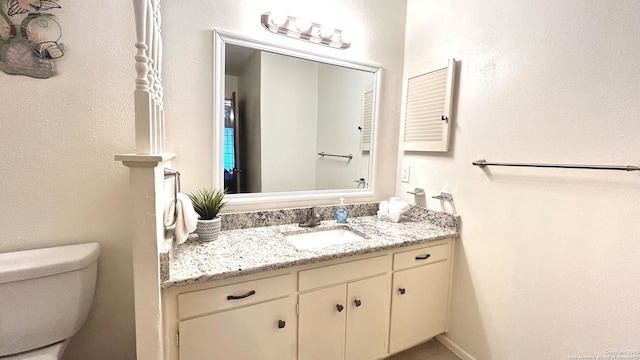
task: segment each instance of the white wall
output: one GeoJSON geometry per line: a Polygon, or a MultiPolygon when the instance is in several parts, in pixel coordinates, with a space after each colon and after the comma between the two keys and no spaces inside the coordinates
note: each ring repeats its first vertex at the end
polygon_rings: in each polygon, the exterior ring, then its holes
{"type": "Polygon", "coordinates": [[[236,92],[236,96],[237,96],[238,88],[238,78],[237,76],[225,75],[225,99],[231,99],[233,92],[236,92]]]}
{"type": "MultiPolygon", "coordinates": [[[[395,189],[394,174],[387,169],[396,168],[400,105],[405,9],[405,1],[371,0],[329,0],[322,2],[306,0],[246,0],[240,1],[206,0],[195,0],[187,6],[180,2],[171,1],[163,3],[163,34],[165,57],[164,61],[165,107],[167,118],[167,147],[179,155],[172,164],[182,172],[182,187],[186,191],[213,184],[212,154],[213,138],[212,70],[213,42],[212,29],[217,28],[235,32],[260,40],[319,53],[333,57],[380,64],[384,66],[382,81],[380,133],[385,135],[379,142],[380,155],[376,173],[377,183],[376,198],[386,198],[393,194],[395,189]],[[338,50],[272,34],[264,29],[260,23],[260,16],[263,12],[278,10],[295,16],[308,18],[320,23],[333,22],[335,26],[350,31],[353,46],[346,50],[338,50]]],[[[292,206],[286,203],[250,204],[249,208],[292,206]]],[[[231,210],[240,210],[247,207],[235,206],[231,210]]],[[[334,203],[336,199],[328,199],[325,203],[334,203]]],[[[301,202],[295,205],[305,205],[301,202]]]]}
{"type": "MultiPolygon", "coordinates": [[[[454,134],[451,150],[445,154],[406,154],[401,162],[411,166],[411,184],[398,183],[398,193],[408,200],[414,200],[404,192],[426,178],[428,196],[447,188],[454,193],[456,207],[462,218],[462,241],[457,246],[449,337],[478,360],[526,359],[566,359],[571,355],[596,356],[608,351],[638,350],[640,335],[640,261],[640,179],[636,173],[577,170],[511,168],[476,168],[470,162],[482,158],[497,161],[638,165],[640,150],[638,123],[640,68],[640,47],[637,36],[640,2],[618,1],[603,5],[577,0],[550,2],[448,0],[434,1],[408,0],[405,64],[408,69],[428,61],[456,56],[460,63],[454,134]]],[[[428,207],[439,209],[439,202],[429,199],[428,207]]]]}
{"type": "Polygon", "coordinates": [[[317,177],[316,183],[317,189],[350,189],[357,188],[358,184],[352,181],[363,177],[368,183],[369,151],[361,152],[361,133],[357,127],[361,124],[363,111],[363,98],[365,88],[373,83],[373,74],[331,65],[319,65],[318,99],[318,136],[316,152],[324,152],[334,154],[352,154],[352,159],[329,157],[316,157],[317,177]]]}
{"type": "MultiPolygon", "coordinates": [[[[254,52],[244,68],[242,76],[239,78],[238,117],[243,119],[237,122],[240,143],[247,144],[247,146],[240,147],[238,168],[243,169],[243,173],[240,174],[241,191],[247,191],[252,192],[261,191],[262,186],[261,163],[261,95],[260,91],[261,85],[261,56],[259,52],[254,52]]],[[[203,183],[203,187],[210,187],[203,183]]]]}
{"type": "Polygon", "coordinates": [[[262,192],[277,192],[311,190],[316,189],[316,170],[315,161],[308,161],[315,158],[318,112],[318,66],[315,62],[261,51],[261,124],[262,192]]]}
{"type": "Polygon", "coordinates": [[[99,242],[102,247],[95,300],[87,322],[65,352],[65,359],[135,359],[131,249],[127,211],[128,169],[114,161],[114,155],[134,151],[134,118],[133,107],[135,35],[132,1],[117,0],[109,3],[109,16],[99,16],[97,10],[83,2],[59,1],[62,9],[54,12],[64,31],[65,56],[56,61],[60,75],[44,80],[0,73],[0,182],[2,191],[0,252],[87,242],[99,242]]]}
{"type": "MultiPolygon", "coordinates": [[[[611,2],[605,8],[575,0],[532,4],[492,0],[480,3],[469,0],[432,2],[409,0],[407,46],[407,67],[423,59],[457,56],[461,65],[452,150],[444,155],[406,155],[401,161],[412,166],[412,183],[397,186],[402,195],[421,178],[427,178],[429,196],[447,188],[454,193],[458,212],[463,216],[462,241],[457,249],[450,337],[478,359],[548,359],[579,355],[600,355],[606,350],[637,349],[640,306],[635,297],[640,291],[637,235],[640,231],[638,178],[636,173],[491,168],[485,172],[469,164],[482,156],[491,160],[637,164],[640,150],[635,123],[640,102],[636,86],[640,81],[637,63],[640,52],[635,36],[639,5],[631,1],[611,2]]],[[[108,16],[97,16],[82,3],[63,0],[57,18],[64,28],[65,57],[57,61],[61,75],[44,81],[1,73],[0,101],[0,182],[4,204],[0,210],[0,225],[3,230],[0,252],[91,241],[102,243],[96,298],[87,323],[68,348],[64,359],[135,359],[130,239],[127,212],[128,169],[113,161],[113,155],[133,151],[134,30],[131,1],[111,1],[108,16]]],[[[212,104],[212,28],[217,27],[261,39],[344,58],[379,63],[384,66],[381,123],[380,162],[377,169],[379,199],[393,194],[397,141],[405,9],[403,2],[377,1],[208,1],[201,0],[186,6],[179,2],[163,2],[164,71],[168,148],[180,154],[173,165],[182,171],[185,191],[211,184],[212,104]],[[339,51],[269,34],[258,24],[261,12],[280,9],[293,15],[307,15],[314,20],[333,19],[337,26],[350,25],[353,43],[349,50],[339,51]]]]}

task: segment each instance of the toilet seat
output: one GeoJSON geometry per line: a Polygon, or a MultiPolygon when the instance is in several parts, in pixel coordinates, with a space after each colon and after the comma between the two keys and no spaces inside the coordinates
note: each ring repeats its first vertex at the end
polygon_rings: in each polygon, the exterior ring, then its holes
{"type": "Polygon", "coordinates": [[[69,342],[69,339],[56,343],[45,347],[30,351],[8,356],[0,357],[0,360],[59,360],[61,356],[69,342]]]}

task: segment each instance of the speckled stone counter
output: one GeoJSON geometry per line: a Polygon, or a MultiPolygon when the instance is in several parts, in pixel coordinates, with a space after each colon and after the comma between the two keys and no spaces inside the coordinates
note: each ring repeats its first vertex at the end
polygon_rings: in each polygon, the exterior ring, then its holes
{"type": "Polygon", "coordinates": [[[172,248],[168,257],[170,260],[163,270],[169,273],[164,275],[163,288],[227,278],[307,264],[402,247],[444,239],[458,236],[458,219],[450,214],[413,207],[406,217],[397,223],[378,220],[376,216],[349,217],[348,224],[338,224],[333,220],[323,220],[320,226],[312,228],[300,228],[297,223],[228,230],[222,231],[218,240],[206,243],[191,239],[181,245],[172,248]],[[307,232],[312,232],[345,227],[364,237],[365,240],[310,250],[301,250],[295,247],[285,239],[285,235],[307,232]]]}

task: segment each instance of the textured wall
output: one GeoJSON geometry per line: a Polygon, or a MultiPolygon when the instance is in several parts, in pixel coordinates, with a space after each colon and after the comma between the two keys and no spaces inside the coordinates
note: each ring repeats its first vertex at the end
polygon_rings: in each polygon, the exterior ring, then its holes
{"type": "Polygon", "coordinates": [[[130,238],[128,234],[127,208],[128,170],[113,160],[114,154],[130,152],[134,149],[133,94],[135,74],[133,63],[135,35],[131,1],[118,0],[109,4],[109,15],[100,14],[96,7],[105,5],[61,0],[56,17],[64,29],[65,56],[56,61],[60,75],[44,80],[0,74],[0,186],[2,197],[0,209],[0,252],[94,241],[102,244],[96,295],[88,321],[67,349],[65,359],[135,359],[130,238]]]}
{"type": "MultiPolygon", "coordinates": [[[[639,2],[617,1],[606,5],[576,0],[557,2],[490,1],[456,0],[430,1],[408,0],[405,64],[409,68],[431,60],[455,56],[460,62],[454,136],[450,153],[442,154],[406,154],[401,162],[411,166],[411,184],[399,183],[398,192],[409,200],[414,200],[404,192],[421,179],[426,180],[428,196],[446,189],[453,192],[457,210],[462,216],[462,242],[457,246],[449,337],[478,360],[566,359],[571,355],[594,356],[617,350],[639,350],[640,344],[640,262],[640,221],[640,178],[638,173],[492,167],[484,171],[470,164],[480,158],[496,161],[613,164],[640,164],[640,134],[637,129],[640,100],[640,79],[638,30],[639,2]]],[[[429,208],[439,209],[437,200],[428,201],[429,208]]]]}
{"type": "MultiPolygon", "coordinates": [[[[163,4],[163,33],[165,44],[164,79],[167,88],[165,93],[167,122],[167,147],[178,154],[173,165],[183,173],[182,183],[185,190],[211,185],[213,181],[212,173],[213,119],[212,86],[213,28],[235,32],[260,40],[324,54],[333,57],[380,64],[384,66],[380,128],[379,161],[376,174],[378,199],[392,195],[395,189],[394,173],[387,170],[396,168],[400,105],[405,9],[405,1],[374,0],[327,1],[273,0],[214,1],[198,0],[190,2],[188,6],[181,2],[170,1],[163,4]],[[264,29],[260,23],[260,16],[263,12],[278,10],[297,17],[306,16],[313,21],[322,23],[333,22],[336,27],[350,31],[352,42],[351,49],[338,50],[272,34],[264,29]]],[[[286,203],[252,204],[248,208],[292,206],[296,204],[286,203]]],[[[337,199],[328,199],[325,203],[337,203],[337,199]]],[[[233,206],[233,210],[241,210],[247,207],[233,206]]]]}
{"type": "MultiPolygon", "coordinates": [[[[89,319],[67,350],[64,359],[135,359],[135,353],[130,236],[127,214],[128,170],[112,159],[115,154],[132,152],[134,148],[133,106],[135,35],[132,1],[117,0],[105,5],[60,0],[63,10],[56,15],[64,30],[65,56],[57,62],[61,75],[45,80],[0,74],[0,173],[3,205],[0,209],[0,226],[3,230],[0,252],[93,241],[101,242],[102,247],[96,297],[89,319]]],[[[259,15],[266,10],[282,9],[293,15],[309,14],[313,18],[334,19],[337,24],[349,23],[354,32],[352,49],[342,52],[286,39],[288,46],[299,46],[337,56],[383,64],[385,68],[382,115],[383,131],[392,134],[382,145],[383,163],[395,168],[395,153],[399,107],[404,24],[404,2],[397,4],[386,1],[332,1],[321,3],[306,1],[217,1],[163,2],[163,31],[165,38],[165,95],[167,118],[168,149],[179,154],[174,166],[183,171],[185,190],[211,184],[212,112],[212,29],[216,27],[271,41],[278,38],[264,30],[259,23],[259,15]]],[[[394,184],[392,176],[381,176],[381,192],[387,196],[393,192],[394,184]]]]}

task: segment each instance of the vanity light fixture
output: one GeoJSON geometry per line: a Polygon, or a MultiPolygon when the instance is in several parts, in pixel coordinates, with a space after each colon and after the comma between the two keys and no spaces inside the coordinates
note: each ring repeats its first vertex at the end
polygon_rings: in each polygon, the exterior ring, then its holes
{"type": "Polygon", "coordinates": [[[294,17],[276,13],[277,12],[267,12],[261,15],[261,24],[272,33],[290,37],[340,49],[346,49],[350,47],[351,43],[345,38],[342,30],[336,29],[332,26],[323,25],[303,19],[298,19],[294,17]]]}

